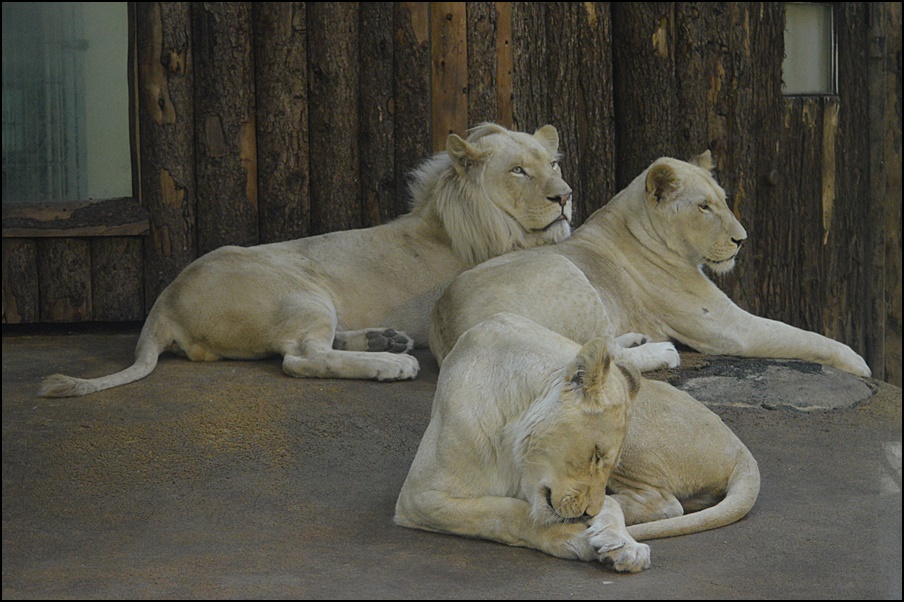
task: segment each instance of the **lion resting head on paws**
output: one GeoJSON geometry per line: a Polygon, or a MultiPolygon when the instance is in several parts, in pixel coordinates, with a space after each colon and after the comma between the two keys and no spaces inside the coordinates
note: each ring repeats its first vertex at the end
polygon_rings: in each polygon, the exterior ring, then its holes
{"type": "Polygon", "coordinates": [[[567,341],[546,354],[530,351],[536,340],[520,326],[526,321],[518,316],[500,314],[465,333],[448,357],[439,376],[432,416],[397,502],[395,520],[398,525],[493,540],[510,545],[532,547],[557,557],[612,562],[618,571],[637,571],[649,566],[649,548],[630,539],[619,506],[606,497],[606,483],[617,464],[628,429],[632,402],[637,393],[639,374],[632,366],[620,363],[608,350],[616,345],[598,338],[581,347],[567,341]]]}

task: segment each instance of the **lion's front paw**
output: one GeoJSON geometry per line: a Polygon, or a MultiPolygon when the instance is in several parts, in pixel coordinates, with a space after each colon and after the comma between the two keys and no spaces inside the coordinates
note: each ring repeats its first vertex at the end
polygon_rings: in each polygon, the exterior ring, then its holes
{"type": "Polygon", "coordinates": [[[587,531],[588,542],[596,551],[598,560],[605,564],[611,564],[614,569],[619,572],[637,572],[650,567],[650,550],[648,545],[636,542],[628,533],[624,523],[624,518],[621,508],[611,497],[607,497],[603,510],[593,520],[587,531]]]}
{"type": "Polygon", "coordinates": [[[651,566],[650,553],[650,547],[646,544],[635,542],[626,542],[623,547],[599,555],[600,562],[607,563],[611,563],[614,569],[618,572],[638,572],[647,569],[651,566]]]}
{"type": "Polygon", "coordinates": [[[858,354],[845,345],[839,359],[833,363],[833,367],[843,370],[858,376],[867,378],[871,376],[871,370],[865,360],[858,354]]]}

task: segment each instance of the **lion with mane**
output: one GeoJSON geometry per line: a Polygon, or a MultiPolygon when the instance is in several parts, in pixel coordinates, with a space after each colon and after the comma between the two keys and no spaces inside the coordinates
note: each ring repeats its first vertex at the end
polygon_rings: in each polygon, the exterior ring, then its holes
{"type": "Polygon", "coordinates": [[[156,300],[139,336],[133,365],[113,375],[85,380],[57,374],[46,378],[39,393],[43,396],[78,396],[132,382],[151,374],[165,349],[183,353],[191,360],[254,359],[281,354],[283,371],[290,376],[388,380],[413,379],[419,370],[417,359],[405,352],[416,346],[427,346],[431,307],[450,281],[460,272],[490,258],[517,249],[558,242],[570,235],[571,189],[563,179],[557,160],[559,137],[555,128],[547,124],[532,134],[511,131],[494,124],[482,124],[471,130],[466,140],[453,134],[448,137],[446,151],[437,154],[416,169],[411,186],[413,211],[384,225],[250,247],[226,246],[206,254],[187,266],[156,300]]]}

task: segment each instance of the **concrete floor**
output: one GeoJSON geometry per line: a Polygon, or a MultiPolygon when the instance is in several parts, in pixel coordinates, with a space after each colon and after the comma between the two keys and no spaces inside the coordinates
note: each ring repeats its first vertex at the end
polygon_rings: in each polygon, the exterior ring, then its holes
{"type": "MultiPolygon", "coordinates": [[[[559,560],[534,550],[396,527],[392,522],[394,503],[429,417],[438,368],[427,352],[417,351],[423,369],[417,381],[390,383],[296,380],[282,375],[279,361],[196,363],[165,355],[156,371],[143,381],[80,399],[42,399],[34,396],[42,376],[54,372],[93,377],[126,367],[132,357],[138,330],[61,336],[4,334],[2,345],[3,599],[143,598],[652,599],[901,599],[901,389],[868,380],[876,394],[850,407],[805,412],[774,404],[714,408],[758,458],[763,485],[758,503],[746,520],[715,531],[651,542],[653,568],[637,575],[618,575],[595,563],[559,560]]],[[[684,367],[681,378],[698,368],[684,367]]]]}

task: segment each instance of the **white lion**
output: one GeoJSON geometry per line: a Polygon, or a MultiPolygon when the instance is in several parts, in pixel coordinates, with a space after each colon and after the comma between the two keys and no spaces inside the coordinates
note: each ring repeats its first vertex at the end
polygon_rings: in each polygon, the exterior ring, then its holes
{"type": "Polygon", "coordinates": [[[493,540],[510,545],[535,548],[558,557],[611,563],[616,571],[635,572],[650,567],[650,548],[636,540],[681,535],[727,525],[747,515],[760,493],[758,463],[731,430],[709,409],[666,383],[644,379],[620,357],[621,348],[597,338],[582,346],[516,314],[499,314],[466,331],[449,354],[441,369],[430,420],[396,504],[395,522],[403,526],[493,540]]]}
{"type": "Polygon", "coordinates": [[[162,293],[151,310],[137,343],[135,364],[117,374],[86,380],[56,374],[45,379],[40,392],[44,397],[81,395],[135,381],[151,373],[164,349],[185,353],[190,360],[255,359],[278,354],[283,356],[283,371],[291,376],[391,380],[415,378],[418,370],[418,360],[405,352],[416,346],[426,346],[433,303],[456,274],[482,261],[514,249],[558,242],[570,235],[571,189],[562,177],[557,160],[559,137],[553,125],[543,126],[533,134],[513,132],[494,124],[483,124],[471,130],[466,141],[455,134],[448,136],[446,152],[438,153],[415,172],[412,185],[413,211],[392,222],[371,228],[339,232],[247,248],[227,245],[190,263],[162,293]]]}
{"type": "Polygon", "coordinates": [[[871,374],[866,362],[846,344],[780,322],[755,316],[739,308],[703,273],[702,265],[719,274],[732,270],[737,253],[748,235],[726,204],[725,192],[711,176],[712,162],[709,151],[688,163],[665,157],[656,161],[605,206],[593,214],[569,239],[551,247],[523,250],[486,262],[458,276],[435,305],[429,346],[440,363],[464,330],[501,311],[519,313],[579,343],[610,333],[641,332],[655,341],[675,340],[703,353],[755,357],[798,359],[826,364],[864,377],[871,374]]]}

